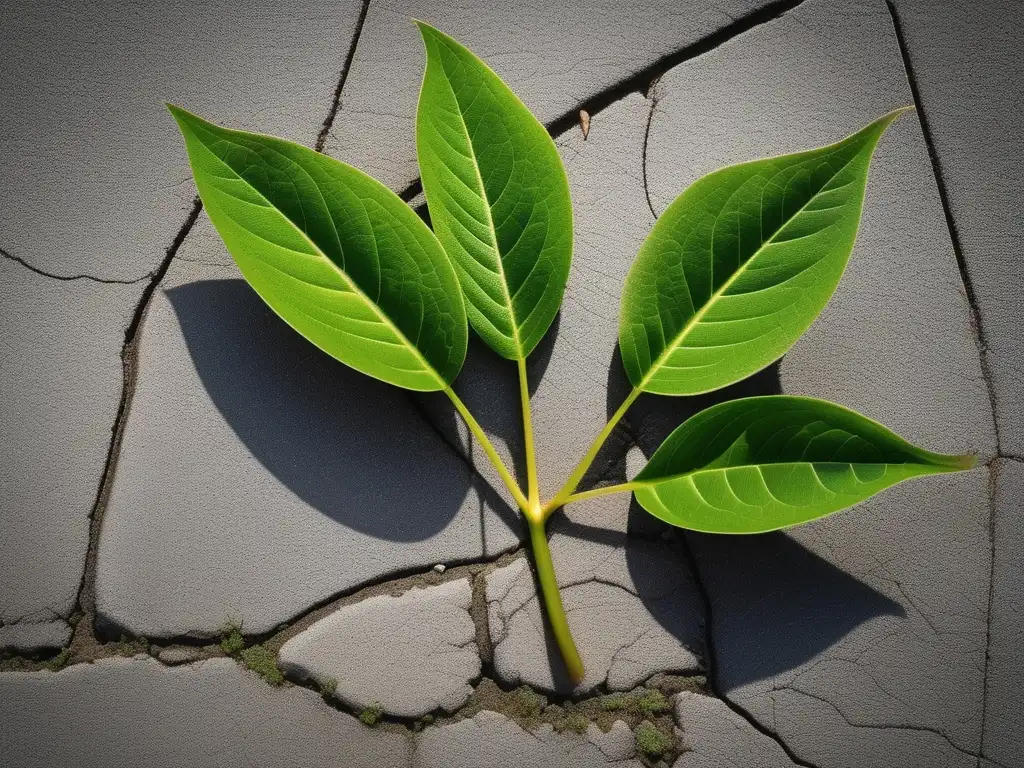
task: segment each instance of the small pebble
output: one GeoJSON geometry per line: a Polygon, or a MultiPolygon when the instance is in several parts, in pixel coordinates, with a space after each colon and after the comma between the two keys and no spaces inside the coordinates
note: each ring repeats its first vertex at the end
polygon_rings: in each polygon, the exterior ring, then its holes
{"type": "Polygon", "coordinates": [[[436,564],[433,568],[434,571],[440,574],[445,572],[444,571],[446,570],[446,566],[443,564],[438,563],[440,564],[436,564]]]}

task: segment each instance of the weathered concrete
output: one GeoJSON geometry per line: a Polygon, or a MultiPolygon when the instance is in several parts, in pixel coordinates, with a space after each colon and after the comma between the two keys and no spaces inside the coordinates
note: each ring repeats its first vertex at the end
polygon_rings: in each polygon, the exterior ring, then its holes
{"type": "Polygon", "coordinates": [[[329,708],[317,695],[302,688],[274,689],[228,659],[213,659],[193,666],[167,667],[148,657],[110,659],[93,664],[72,666],[60,672],[8,673],[0,676],[0,764],[25,768],[183,768],[307,768],[312,765],[364,766],[368,768],[400,768],[409,764],[411,742],[405,735],[368,730],[354,718],[329,708]]]}
{"type": "Polygon", "coordinates": [[[1024,765],[1024,658],[1021,653],[1024,642],[1024,618],[1019,599],[1024,590],[1024,563],[1020,555],[1024,547],[1024,465],[1015,460],[999,460],[993,466],[995,490],[993,504],[994,535],[993,546],[994,558],[990,624],[990,639],[987,672],[987,692],[982,753],[1007,768],[1019,768],[1024,765]]]}
{"type": "Polygon", "coordinates": [[[178,103],[213,120],[312,144],[328,112],[362,5],[358,0],[329,4],[310,0],[283,5],[263,0],[239,8],[222,4],[178,2],[140,5],[127,13],[122,3],[104,2],[82,6],[52,1],[5,4],[0,44],[6,62],[0,77],[0,104],[5,117],[0,126],[0,217],[1,246],[43,270],[62,275],[89,274],[103,278],[134,279],[155,268],[189,210],[195,193],[181,138],[162,102],[178,103]]]}
{"type": "Polygon", "coordinates": [[[1019,149],[1024,141],[1024,101],[1020,97],[1024,60],[1020,55],[1019,4],[1005,0],[978,3],[967,0],[897,0],[896,5],[915,81],[934,145],[963,257],[970,277],[984,335],[987,361],[994,388],[1002,452],[1019,457],[1024,456],[1024,342],[1020,334],[1021,296],[1024,291],[1024,261],[1019,256],[1024,227],[1020,212],[1020,180],[1024,174],[1024,160],[1019,149]]]}
{"type": "MultiPolygon", "coordinates": [[[[980,747],[988,581],[987,469],[898,487],[849,512],[784,534],[746,539],[691,538],[710,598],[719,687],[806,761],[818,766],[971,765],[980,747]]],[[[824,314],[781,363],[781,389],[838,400],[882,421],[914,441],[938,450],[975,451],[985,460],[995,454],[994,431],[967,306],[919,124],[908,114],[882,140],[872,169],[861,231],[846,277],[824,314]]],[[[647,150],[647,179],[656,211],[697,176],[730,162],[812,146],[835,140],[911,98],[886,6],[810,0],[792,12],[666,75],[655,88],[656,105],[647,150]]]]}
{"type": "Polygon", "coordinates": [[[615,766],[619,768],[640,768],[642,764],[639,760],[610,757],[589,739],[570,733],[557,734],[548,726],[543,726],[535,731],[527,732],[503,715],[484,710],[472,718],[441,727],[428,729],[418,737],[413,763],[414,768],[475,768],[482,765],[491,768],[596,768],[600,766],[615,766]]]}
{"type": "Polygon", "coordinates": [[[436,710],[453,711],[465,703],[472,691],[470,682],[479,675],[481,666],[475,643],[475,628],[469,613],[473,593],[467,578],[432,587],[413,589],[400,596],[379,595],[339,609],[286,642],[279,652],[279,664],[286,674],[319,682],[329,693],[357,711],[374,705],[387,713],[405,717],[420,717],[436,710]]]}
{"type": "Polygon", "coordinates": [[[152,302],[141,336],[136,390],[126,426],[118,470],[103,523],[97,573],[97,603],[102,620],[145,636],[214,635],[229,619],[241,623],[245,632],[261,633],[332,596],[400,571],[427,569],[436,563],[492,557],[517,544],[516,522],[500,504],[482,502],[489,492],[416,412],[403,392],[361,375],[328,358],[282,323],[244,282],[209,222],[201,217],[152,302]]]}
{"type": "MultiPolygon", "coordinates": [[[[702,667],[703,614],[693,584],[677,549],[663,542],[624,536],[630,500],[628,495],[597,498],[573,506],[570,519],[561,520],[549,542],[568,622],[586,669],[586,677],[574,690],[581,693],[604,683],[611,690],[629,690],[659,671],[698,672],[702,667]]],[[[509,684],[523,682],[544,690],[573,691],[548,630],[530,568],[525,560],[519,560],[487,576],[488,619],[496,673],[509,684]]]]}
{"type": "Polygon", "coordinates": [[[678,3],[667,0],[628,5],[610,0],[580,4],[514,0],[497,5],[486,0],[468,0],[442,4],[425,0],[376,0],[370,4],[337,119],[328,137],[327,152],[370,173],[399,192],[418,177],[414,137],[415,110],[425,62],[422,43],[411,18],[421,19],[455,37],[487,61],[545,124],[580,106],[599,92],[631,77],[661,59],[725,27],[737,18],[769,3],[764,0],[733,0],[678,3]]]}
{"type": "MultiPolygon", "coordinates": [[[[133,286],[101,284],[90,280],[58,281],[46,278],[9,259],[0,258],[0,325],[3,329],[3,361],[0,365],[0,587],[0,624],[51,622],[69,616],[74,607],[88,545],[89,517],[94,505],[107,456],[123,380],[120,352],[137,291],[133,286]]],[[[27,628],[0,630],[0,643],[17,633],[19,647],[30,641],[27,628]]],[[[51,645],[55,637],[49,629],[44,636],[34,633],[42,645],[51,645]]]]}
{"type": "Polygon", "coordinates": [[[65,621],[51,621],[49,622],[23,622],[0,626],[0,650],[8,649],[20,652],[28,652],[37,649],[47,649],[60,648],[68,642],[71,636],[71,628],[65,621]]]}
{"type": "Polygon", "coordinates": [[[734,712],[721,700],[684,691],[674,698],[674,714],[682,733],[681,737],[684,753],[674,762],[674,768],[791,768],[795,765],[776,742],[758,731],[742,717],[734,712]]]}

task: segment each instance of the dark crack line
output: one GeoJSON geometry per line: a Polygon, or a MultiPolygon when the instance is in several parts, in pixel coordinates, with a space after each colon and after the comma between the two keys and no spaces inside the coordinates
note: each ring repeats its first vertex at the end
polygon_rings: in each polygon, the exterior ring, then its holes
{"type": "MultiPolygon", "coordinates": [[[[975,333],[981,370],[989,399],[998,457],[1003,455],[997,406],[997,395],[988,357],[989,345],[981,309],[967,262],[952,209],[940,159],[934,141],[926,108],[921,98],[914,69],[898,12],[892,0],[886,0],[909,86],[915,105],[951,242],[969,306],[971,324],[975,333]]],[[[981,748],[978,757],[978,767],[981,763],[988,704],[987,686],[991,652],[991,623],[995,568],[995,502],[994,473],[990,473],[989,487],[989,528],[990,560],[988,606],[988,620],[986,624],[986,646],[982,682],[981,748]]]]}
{"type": "Polygon", "coordinates": [[[167,271],[176,253],[197,219],[202,208],[201,200],[197,197],[188,216],[165,253],[164,257],[144,289],[125,333],[121,354],[123,373],[122,393],[112,429],[112,436],[94,505],[89,517],[90,521],[89,540],[84,568],[77,595],[75,613],[79,615],[71,642],[72,648],[95,642],[95,617],[96,613],[95,580],[100,533],[103,516],[113,482],[125,426],[135,388],[139,331],[155,290],[167,271]]]}
{"type": "Polygon", "coordinates": [[[768,729],[755,718],[743,707],[730,699],[721,688],[718,679],[718,670],[713,638],[713,620],[712,603],[687,535],[684,531],[679,537],[684,560],[689,569],[704,609],[705,619],[704,628],[705,632],[704,653],[707,683],[714,695],[724,702],[733,712],[744,719],[750,726],[776,743],[793,763],[804,768],[818,768],[814,765],[799,758],[794,753],[778,734],[768,729]]]}
{"type": "Polygon", "coordinates": [[[911,93],[913,98],[936,183],[940,200],[958,267],[961,276],[970,310],[972,324],[978,345],[981,367],[989,398],[992,412],[997,451],[1001,454],[1001,443],[997,413],[997,397],[987,355],[989,347],[980,306],[968,266],[951,206],[940,159],[936,149],[926,109],[920,95],[914,70],[900,20],[892,0],[886,0],[889,10],[911,93]]]}
{"type": "Polygon", "coordinates": [[[370,0],[363,0],[360,12],[339,77],[329,112],[324,121],[316,139],[315,148],[316,152],[323,152],[328,135],[341,105],[342,92],[352,65],[357,47],[368,11],[370,0]]]}
{"type": "Polygon", "coordinates": [[[60,275],[52,273],[35,266],[24,259],[11,253],[4,249],[0,248],[0,256],[12,261],[41,276],[52,279],[69,282],[81,280],[104,284],[133,285],[153,276],[154,272],[150,272],[137,278],[131,279],[108,279],[86,274],[72,275],[60,275]]]}
{"type": "Polygon", "coordinates": [[[646,123],[642,148],[641,168],[644,191],[647,204],[655,221],[658,219],[658,215],[653,205],[650,194],[647,168],[649,137],[658,100],[653,90],[654,84],[652,84],[649,101],[650,105],[648,116],[646,123]]]}
{"type": "MultiPolygon", "coordinates": [[[[806,0],[777,0],[740,17],[732,19],[728,24],[700,39],[662,57],[646,67],[596,94],[549,122],[546,127],[553,138],[558,138],[570,130],[579,129],[579,111],[586,111],[591,119],[614,103],[635,92],[648,96],[651,88],[662,75],[679,65],[714,50],[746,32],[775,20],[801,5],[806,0]]],[[[404,202],[409,202],[422,191],[421,179],[417,178],[397,194],[404,202]]]]}
{"type": "Polygon", "coordinates": [[[679,65],[714,50],[746,32],[775,20],[802,4],[805,0],[777,0],[738,18],[706,36],[662,57],[646,67],[568,111],[548,124],[548,130],[554,136],[559,136],[567,131],[578,127],[580,110],[587,110],[593,122],[594,115],[633,92],[638,92],[647,96],[652,84],[664,74],[679,65]]]}

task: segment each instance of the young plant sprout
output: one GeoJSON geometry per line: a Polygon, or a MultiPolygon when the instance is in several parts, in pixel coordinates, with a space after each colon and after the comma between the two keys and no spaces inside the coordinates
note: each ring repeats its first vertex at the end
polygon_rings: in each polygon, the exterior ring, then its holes
{"type": "Polygon", "coordinates": [[[525,364],[559,311],[570,268],[573,228],[569,184],[555,145],[545,129],[494,72],[461,44],[426,24],[418,23],[428,55],[415,125],[418,158],[433,231],[394,192],[354,167],[282,139],[218,127],[178,107],[169,107],[180,127],[204,208],[249,284],[284,321],[326,353],[365,374],[409,390],[444,392],[469,427],[525,518],[548,620],[570,676],[579,682],[584,668],[568,627],[554,573],[545,528],[549,516],[568,503],[611,493],[632,492],[643,509],[672,525],[704,532],[750,534],[801,524],[841,510],[908,478],[971,468],[974,457],[938,454],[916,447],[867,417],[821,399],[781,395],[734,400],[708,408],[675,429],[631,482],[581,491],[579,484],[617,423],[642,392],[673,396],[710,392],[741,380],[779,359],[814,321],[837,287],[855,242],[872,154],[885,129],[909,107],[886,114],[845,139],[818,149],[725,167],[694,182],[658,218],[627,275],[620,311],[619,344],[632,389],[561,488],[548,500],[540,498],[525,364]],[[494,351],[519,369],[527,485],[523,489],[475,418],[452,387],[466,356],[469,325],[494,351]]]}

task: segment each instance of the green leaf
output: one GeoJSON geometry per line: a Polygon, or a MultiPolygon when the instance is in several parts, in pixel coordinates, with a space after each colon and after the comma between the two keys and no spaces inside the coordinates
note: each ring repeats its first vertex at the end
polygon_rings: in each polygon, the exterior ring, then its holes
{"type": "Polygon", "coordinates": [[[469,321],[480,336],[498,353],[507,359],[524,359],[543,337],[558,311],[569,274],[572,248],[572,210],[567,178],[553,141],[544,128],[499,77],[469,50],[431,26],[418,22],[426,49],[427,63],[417,113],[416,138],[421,177],[435,232],[453,261],[467,301],[469,321]]]}
{"type": "Polygon", "coordinates": [[[454,271],[438,241],[414,211],[387,188],[361,171],[291,142],[267,136],[222,128],[179,108],[168,105],[184,136],[192,170],[205,209],[248,282],[280,317],[319,348],[357,370],[397,386],[420,391],[442,390],[455,379],[465,358],[468,332],[464,304],[454,271]]]}
{"type": "Polygon", "coordinates": [[[974,465],[975,457],[938,454],[916,447],[874,421],[834,403],[807,397],[769,396],[736,400],[716,405],[690,418],[667,438],[631,484],[640,505],[657,517],[682,528],[715,533],[757,533],[804,523],[858,503],[884,489],[909,478],[968,469],[974,465]]]}
{"type": "Polygon", "coordinates": [[[836,144],[814,150],[726,167],[703,177],[681,194],[657,220],[629,272],[623,293],[619,337],[622,358],[631,383],[640,390],[667,395],[689,395],[715,390],[749,376],[782,356],[813,322],[833,293],[843,273],[856,238],[871,155],[884,130],[905,110],[896,110],[836,144]]]}

